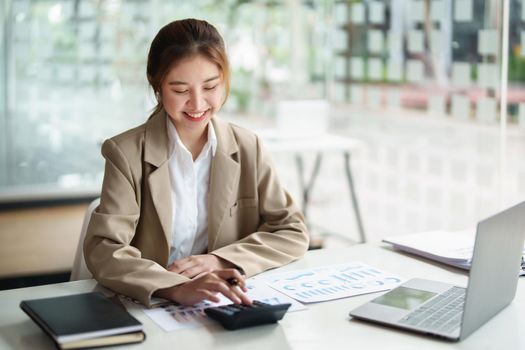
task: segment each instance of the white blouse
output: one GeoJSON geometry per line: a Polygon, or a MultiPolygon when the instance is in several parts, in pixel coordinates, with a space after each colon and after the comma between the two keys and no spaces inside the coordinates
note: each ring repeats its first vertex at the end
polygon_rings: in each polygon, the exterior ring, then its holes
{"type": "Polygon", "coordinates": [[[205,253],[208,245],[208,197],[212,159],[215,154],[217,146],[217,138],[212,123],[208,123],[208,139],[197,158],[193,161],[192,155],[182,142],[174,126],[168,116],[167,121],[168,136],[170,143],[170,150],[169,163],[171,190],[172,210],[171,245],[168,266],[176,260],[192,255],[205,253]]]}

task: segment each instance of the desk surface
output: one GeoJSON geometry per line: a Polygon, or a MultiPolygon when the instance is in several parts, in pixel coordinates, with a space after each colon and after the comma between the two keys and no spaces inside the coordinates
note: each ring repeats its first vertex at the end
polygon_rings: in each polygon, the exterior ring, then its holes
{"type": "MultiPolygon", "coordinates": [[[[477,349],[525,349],[525,332],[521,329],[525,323],[525,280],[520,279],[516,297],[510,305],[463,342],[453,343],[353,320],[347,315],[350,310],[378,295],[377,293],[308,305],[308,310],[289,313],[277,324],[236,331],[225,331],[217,325],[204,328],[167,333],[163,331],[140,310],[132,310],[133,314],[144,323],[147,336],[146,342],[138,345],[119,347],[129,349],[250,349],[318,349],[322,350],[335,349],[477,349]]],[[[308,252],[304,258],[278,270],[281,271],[292,270],[353,261],[361,261],[408,278],[425,277],[465,286],[468,278],[464,272],[394,252],[385,246],[365,244],[342,249],[327,249],[308,252]]],[[[53,349],[52,341],[19,309],[20,300],[71,294],[91,291],[97,284],[92,280],[74,282],[4,291],[0,292],[0,349],[53,349]]]]}

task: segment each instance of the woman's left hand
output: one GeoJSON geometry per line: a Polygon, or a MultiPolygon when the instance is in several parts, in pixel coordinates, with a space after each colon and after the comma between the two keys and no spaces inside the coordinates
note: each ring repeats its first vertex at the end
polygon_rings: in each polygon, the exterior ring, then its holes
{"type": "Polygon", "coordinates": [[[184,258],[176,261],[168,267],[168,270],[185,276],[191,278],[213,271],[231,268],[235,268],[235,265],[217,256],[210,254],[205,254],[201,255],[195,255],[184,258]]]}

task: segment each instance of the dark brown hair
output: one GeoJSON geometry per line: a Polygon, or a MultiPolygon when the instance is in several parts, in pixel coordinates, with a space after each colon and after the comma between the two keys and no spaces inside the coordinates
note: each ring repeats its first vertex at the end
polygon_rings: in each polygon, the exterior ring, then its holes
{"type": "Polygon", "coordinates": [[[153,111],[153,115],[162,109],[162,104],[158,96],[160,95],[162,83],[169,71],[175,64],[183,59],[199,54],[213,62],[218,66],[221,76],[225,85],[225,100],[229,93],[230,83],[230,75],[229,64],[223,40],[221,36],[215,27],[206,21],[194,19],[184,19],[171,22],[160,29],[151,44],[148,56],[147,69],[147,79],[153,90],[157,99],[157,104],[153,111]]]}

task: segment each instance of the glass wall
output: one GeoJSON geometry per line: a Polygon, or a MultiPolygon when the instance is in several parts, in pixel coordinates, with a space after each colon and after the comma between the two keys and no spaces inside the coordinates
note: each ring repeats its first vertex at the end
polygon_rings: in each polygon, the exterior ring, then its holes
{"type": "MultiPolygon", "coordinates": [[[[337,19],[339,28],[336,34],[336,98],[358,104],[383,107],[400,107],[466,121],[470,120],[482,123],[494,123],[498,121],[497,97],[500,89],[499,75],[502,1],[480,0],[400,0],[374,1],[350,1],[337,3],[336,13],[343,14],[337,19]]],[[[511,66],[510,81],[519,80],[518,75],[523,66],[516,57],[516,48],[519,52],[519,36],[515,32],[523,22],[515,10],[511,19],[511,66]]],[[[522,100],[512,90],[509,102],[512,111],[517,111],[516,106],[522,100]]],[[[510,122],[516,124],[517,119],[513,112],[510,122]]],[[[513,1],[513,5],[521,8],[521,2],[513,1]]]]}
{"type": "MultiPolygon", "coordinates": [[[[331,100],[330,132],[362,139],[367,148],[352,160],[367,231],[387,231],[394,226],[406,232],[441,227],[461,227],[525,196],[525,166],[522,161],[525,148],[525,6],[522,0],[267,0],[249,1],[227,0],[8,0],[3,7],[0,108],[0,197],[9,198],[21,193],[65,196],[72,193],[98,193],[104,164],[98,148],[104,139],[145,121],[154,102],[145,79],[146,56],[150,41],[161,26],[175,19],[190,17],[205,18],[217,26],[225,38],[232,63],[232,93],[222,115],[264,125],[275,123],[275,105],[279,100],[325,98],[331,100]],[[503,4],[509,5],[508,21],[503,15],[503,4]]],[[[339,198],[344,175],[339,167],[329,168],[319,192],[331,193],[312,214],[326,210],[323,221],[347,207],[339,198]]],[[[285,179],[292,187],[295,180],[285,179]]]]}
{"type": "Polygon", "coordinates": [[[385,223],[372,229],[387,232],[393,228],[408,231],[464,227],[510,203],[522,199],[525,194],[525,178],[523,170],[523,104],[525,100],[523,38],[525,6],[521,0],[354,0],[334,2],[334,74],[333,99],[346,107],[346,112],[340,114],[340,120],[347,120],[348,133],[366,140],[368,145],[365,156],[359,161],[360,189],[369,226],[385,223]],[[509,4],[510,15],[507,21],[503,15],[504,4],[509,4]],[[503,70],[508,60],[508,79],[501,79],[503,70]],[[508,39],[508,48],[504,47],[502,38],[508,39]],[[503,37],[505,27],[510,29],[508,36],[503,37]]]}

